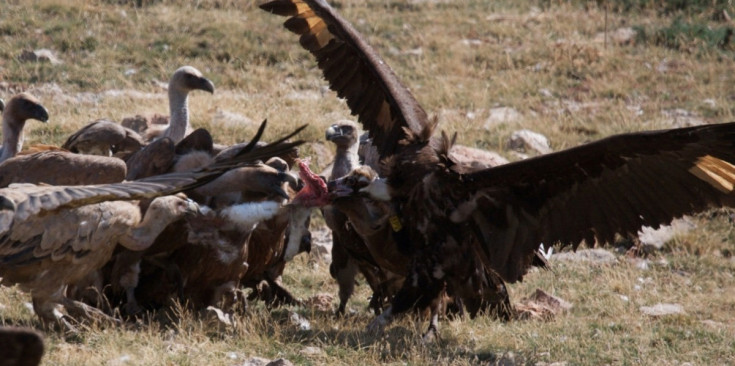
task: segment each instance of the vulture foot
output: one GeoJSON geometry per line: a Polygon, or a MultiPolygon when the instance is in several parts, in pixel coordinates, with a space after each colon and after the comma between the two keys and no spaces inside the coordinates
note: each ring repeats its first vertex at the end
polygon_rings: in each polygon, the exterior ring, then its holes
{"type": "Polygon", "coordinates": [[[424,343],[433,343],[437,340],[439,336],[438,331],[438,323],[439,325],[438,317],[438,313],[432,314],[430,323],[427,332],[423,334],[422,339],[424,343]]]}
{"type": "Polygon", "coordinates": [[[393,320],[392,311],[392,307],[387,308],[382,314],[376,317],[367,327],[367,332],[374,335],[382,335],[386,326],[393,320]]]}
{"type": "Polygon", "coordinates": [[[69,299],[64,299],[63,304],[70,316],[75,319],[87,319],[100,321],[118,325],[121,324],[121,321],[106,314],[98,309],[81,302],[69,299]]]}

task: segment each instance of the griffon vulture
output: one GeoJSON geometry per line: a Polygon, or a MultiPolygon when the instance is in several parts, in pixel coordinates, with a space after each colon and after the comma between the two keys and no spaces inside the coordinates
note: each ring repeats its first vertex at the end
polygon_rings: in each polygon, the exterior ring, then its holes
{"type": "MultiPolygon", "coordinates": [[[[401,224],[408,231],[404,245],[412,258],[408,277],[389,308],[371,322],[368,330],[381,331],[397,315],[413,307],[423,307],[434,302],[444,289],[471,277],[470,267],[464,265],[471,258],[477,258],[487,270],[493,270],[509,282],[519,281],[530,267],[540,243],[577,247],[582,241],[589,245],[612,242],[616,234],[633,235],[644,225],[656,227],[679,216],[733,203],[733,185],[735,181],[735,123],[646,132],[622,134],[570,149],[474,172],[467,172],[448,156],[453,140],[444,134],[435,134],[431,119],[391,69],[357,31],[323,0],[276,0],[260,5],[264,10],[289,17],[284,26],[300,36],[300,44],[314,56],[330,86],[347,104],[373,139],[387,171],[385,178],[376,180],[360,191],[377,199],[390,201],[396,207],[401,224]]],[[[437,332],[432,325],[427,337],[437,332]]]]}
{"type": "Polygon", "coordinates": [[[98,120],[88,124],[70,136],[62,146],[62,148],[74,153],[93,155],[110,156],[114,156],[120,153],[133,153],[141,149],[144,144],[143,138],[136,132],[117,123],[107,120],[98,120]]]}
{"type": "Polygon", "coordinates": [[[168,86],[168,92],[170,115],[169,125],[150,125],[146,131],[146,136],[149,141],[161,137],[168,137],[175,143],[181,141],[189,132],[189,122],[188,99],[189,93],[194,90],[202,90],[210,93],[214,93],[214,84],[208,79],[204,77],[200,71],[191,66],[183,66],[175,71],[170,80],[168,86]]]}
{"type": "Polygon", "coordinates": [[[137,181],[102,185],[72,186],[39,186],[27,184],[0,189],[0,275],[3,285],[17,284],[31,293],[35,311],[43,321],[56,321],[73,329],[57,307],[62,304],[72,316],[87,316],[93,314],[105,317],[103,313],[82,303],[64,297],[65,287],[82,279],[90,273],[102,267],[110,258],[117,242],[131,250],[142,250],[148,247],[169,223],[196,209],[196,204],[177,196],[160,197],[200,186],[245,163],[277,154],[292,148],[302,142],[283,142],[303,128],[284,138],[260,148],[255,148],[255,144],[262,134],[265,127],[264,122],[250,146],[235,158],[192,172],[161,175],[137,181]],[[145,214],[141,214],[139,206],[127,201],[155,198],[145,214]]]}
{"type": "Polygon", "coordinates": [[[35,119],[44,122],[48,121],[49,116],[47,111],[35,97],[28,93],[21,93],[11,98],[5,106],[3,103],[2,114],[2,122],[3,144],[0,148],[0,163],[15,156],[22,148],[24,138],[23,129],[28,119],[35,119]]]}

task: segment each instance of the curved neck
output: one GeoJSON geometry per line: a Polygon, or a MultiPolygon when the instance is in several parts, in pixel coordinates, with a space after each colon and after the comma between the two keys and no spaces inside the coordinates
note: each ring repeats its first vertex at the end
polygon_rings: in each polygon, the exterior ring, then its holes
{"type": "Polygon", "coordinates": [[[129,249],[134,251],[143,250],[149,247],[168,225],[178,220],[180,216],[174,215],[157,215],[151,214],[151,210],[148,210],[143,218],[138,225],[131,227],[120,240],[120,244],[129,249]]]}
{"type": "Polygon", "coordinates": [[[169,88],[169,97],[170,119],[169,125],[163,136],[172,139],[174,143],[180,142],[185,136],[189,124],[188,101],[188,92],[183,92],[175,88],[169,88]]]}
{"type": "Polygon", "coordinates": [[[337,146],[335,158],[331,174],[329,178],[331,181],[346,175],[359,166],[359,158],[358,154],[359,144],[356,143],[349,147],[341,146],[337,146]]]}
{"type": "Polygon", "coordinates": [[[26,121],[18,121],[9,115],[3,115],[2,124],[3,141],[2,150],[0,154],[0,162],[15,156],[22,148],[24,138],[23,133],[23,128],[26,121]]]}

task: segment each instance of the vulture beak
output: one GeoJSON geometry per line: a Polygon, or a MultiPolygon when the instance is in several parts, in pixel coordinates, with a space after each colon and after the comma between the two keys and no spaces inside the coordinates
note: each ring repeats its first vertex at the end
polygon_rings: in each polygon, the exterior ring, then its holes
{"type": "Polygon", "coordinates": [[[285,199],[285,200],[289,200],[290,198],[287,192],[280,186],[275,186],[277,187],[273,187],[273,191],[279,196],[285,199]]]}
{"type": "Polygon", "coordinates": [[[326,140],[331,141],[343,135],[342,131],[339,127],[339,126],[335,124],[336,125],[332,125],[326,130],[326,134],[325,136],[326,140]]]}
{"type": "Polygon", "coordinates": [[[48,122],[49,116],[48,112],[44,107],[39,104],[36,104],[32,110],[32,118],[45,123],[48,122]]]}
{"type": "Polygon", "coordinates": [[[195,89],[198,89],[209,92],[209,93],[213,94],[215,88],[213,82],[206,78],[202,77],[198,80],[198,85],[196,85],[195,89]]]}
{"type": "Polygon", "coordinates": [[[199,215],[201,212],[200,206],[194,201],[190,199],[187,199],[188,206],[185,210],[185,215],[188,216],[192,216],[199,215]]]}
{"type": "Polygon", "coordinates": [[[280,172],[279,175],[279,179],[288,183],[291,188],[295,191],[296,191],[300,190],[301,186],[298,179],[292,175],[286,172],[280,172]]]}
{"type": "Polygon", "coordinates": [[[0,112],[1,114],[4,110],[5,104],[3,99],[0,99],[0,112]]]}
{"type": "Polygon", "coordinates": [[[0,196],[0,211],[10,211],[15,212],[16,208],[17,208],[15,202],[10,199],[4,196],[0,196]]]}
{"type": "Polygon", "coordinates": [[[331,199],[335,199],[348,197],[353,196],[355,192],[352,187],[345,184],[343,179],[338,179],[331,181],[327,182],[327,188],[331,199]]]}

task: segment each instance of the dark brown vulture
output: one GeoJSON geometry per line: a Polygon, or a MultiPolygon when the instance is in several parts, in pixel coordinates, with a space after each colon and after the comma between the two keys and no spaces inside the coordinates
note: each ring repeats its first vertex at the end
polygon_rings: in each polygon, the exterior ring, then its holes
{"type": "Polygon", "coordinates": [[[21,93],[11,98],[5,106],[3,103],[2,114],[2,124],[3,144],[0,148],[0,163],[15,156],[22,148],[24,138],[23,131],[25,124],[28,119],[35,119],[44,122],[48,121],[49,116],[47,111],[35,97],[27,93],[21,93]]]}
{"type": "Polygon", "coordinates": [[[40,364],[44,351],[44,345],[42,335],[34,329],[3,326],[0,329],[0,359],[5,366],[35,366],[40,364]]]}
{"type": "Polygon", "coordinates": [[[656,227],[679,216],[734,203],[732,193],[735,182],[735,123],[618,135],[585,145],[535,158],[469,173],[447,156],[454,140],[443,134],[434,134],[434,123],[390,68],[357,31],[323,0],[277,0],[261,5],[264,10],[288,17],[285,27],[300,35],[300,44],[314,55],[331,87],[346,103],[372,137],[388,173],[360,191],[377,199],[390,200],[397,209],[401,224],[409,231],[404,244],[412,258],[409,276],[388,309],[375,319],[367,328],[381,332],[394,316],[415,306],[422,307],[434,302],[446,286],[462,282],[471,276],[465,263],[474,258],[509,282],[519,281],[530,267],[540,243],[577,247],[582,241],[590,245],[613,242],[616,234],[633,235],[644,225],[656,227]]]}
{"type": "Polygon", "coordinates": [[[43,321],[54,321],[73,329],[57,307],[62,304],[73,317],[96,315],[106,319],[103,313],[80,302],[69,299],[64,294],[65,286],[79,281],[100,268],[109,260],[117,243],[135,251],[148,248],[167,224],[196,208],[196,204],[177,196],[164,196],[195,188],[211,181],[231,169],[240,167],[244,164],[280,153],[301,143],[300,141],[287,143],[282,139],[260,148],[255,148],[255,142],[263,135],[264,123],[250,147],[234,158],[193,172],[167,174],[130,182],[101,185],[73,186],[54,186],[18,185],[0,190],[0,275],[3,285],[17,284],[31,293],[35,311],[43,321]],[[128,201],[141,199],[154,199],[144,216],[138,205],[128,201]]]}

